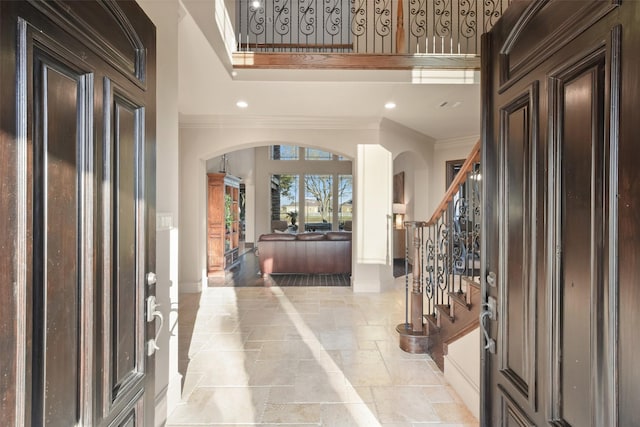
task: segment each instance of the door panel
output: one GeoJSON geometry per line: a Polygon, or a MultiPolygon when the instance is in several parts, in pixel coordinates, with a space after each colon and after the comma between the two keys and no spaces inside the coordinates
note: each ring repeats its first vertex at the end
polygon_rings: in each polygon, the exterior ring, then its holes
{"type": "Polygon", "coordinates": [[[153,424],[145,424],[144,396],[137,396],[131,404],[127,405],[128,409],[120,413],[118,417],[109,424],[109,427],[145,427],[153,424]]]}
{"type": "Polygon", "coordinates": [[[145,352],[146,336],[155,332],[155,324],[145,321],[144,300],[156,291],[144,282],[146,272],[154,268],[154,220],[155,37],[153,26],[134,2],[94,1],[90,2],[0,2],[0,40],[3,56],[0,66],[0,145],[3,194],[0,198],[0,215],[8,221],[7,233],[0,242],[3,272],[0,287],[7,309],[0,310],[2,329],[0,375],[0,424],[4,426],[138,425],[153,424],[153,358],[145,352]],[[116,23],[106,32],[106,22],[116,23]]]}
{"type": "Polygon", "coordinates": [[[536,427],[536,425],[532,422],[521,408],[503,391],[501,398],[501,419],[505,421],[499,425],[503,425],[507,427],[536,427]]]}
{"type": "Polygon", "coordinates": [[[143,313],[144,288],[141,286],[144,266],[140,264],[139,252],[144,245],[143,230],[139,228],[140,220],[139,210],[144,207],[140,202],[142,194],[142,177],[140,173],[143,169],[141,153],[143,145],[141,130],[142,108],[117,95],[110,104],[114,107],[113,111],[114,143],[116,165],[114,186],[116,190],[114,203],[115,223],[114,231],[115,251],[114,257],[117,274],[114,288],[112,313],[113,319],[118,319],[113,323],[114,331],[113,351],[114,375],[114,395],[122,391],[122,387],[143,373],[144,353],[144,331],[145,323],[143,313]]]}
{"type": "Polygon", "coordinates": [[[500,240],[503,244],[502,251],[502,267],[504,280],[499,299],[503,322],[500,331],[501,351],[500,369],[507,381],[533,405],[535,393],[534,363],[536,359],[535,324],[531,317],[535,314],[536,300],[534,289],[531,284],[531,266],[535,264],[535,252],[530,249],[535,246],[532,219],[535,215],[536,207],[532,202],[535,185],[535,178],[532,174],[536,142],[532,138],[538,115],[538,85],[534,84],[501,109],[501,127],[504,131],[505,139],[500,170],[504,173],[501,192],[504,196],[504,220],[500,233],[500,240]]]}
{"type": "Polygon", "coordinates": [[[144,113],[144,108],[132,102],[135,95],[116,85],[109,79],[105,79],[104,85],[105,101],[104,101],[106,141],[103,164],[105,176],[110,177],[109,184],[104,186],[104,272],[104,288],[102,344],[106,351],[101,366],[104,382],[104,398],[103,412],[106,417],[112,409],[114,404],[131,398],[131,394],[137,391],[145,372],[145,329],[146,325],[144,313],[145,287],[144,283],[145,261],[144,192],[144,113]]]}
{"type": "Polygon", "coordinates": [[[619,394],[618,381],[628,382],[617,361],[626,358],[618,349],[618,332],[632,316],[621,312],[617,294],[634,282],[618,282],[618,208],[617,185],[631,172],[618,168],[618,139],[629,144],[636,140],[635,131],[622,132],[618,100],[630,96],[637,100],[638,79],[630,64],[626,70],[632,80],[626,94],[624,60],[635,56],[633,48],[625,57],[625,39],[632,39],[640,47],[640,31],[632,18],[640,11],[638,2],[585,1],[578,3],[537,1],[513,3],[503,18],[485,38],[483,64],[485,122],[483,126],[483,180],[485,200],[483,262],[483,276],[495,273],[497,286],[483,283],[483,298],[497,298],[497,319],[489,322],[489,334],[496,339],[495,354],[488,351],[483,355],[482,395],[487,396],[481,408],[481,424],[489,426],[533,425],[576,426],[633,425],[620,422],[638,410],[618,405],[626,396],[619,394]]]}
{"type": "Polygon", "coordinates": [[[81,308],[79,302],[82,292],[80,284],[80,272],[83,263],[79,251],[82,232],[79,219],[80,201],[80,171],[86,152],[81,139],[85,132],[77,119],[87,117],[87,111],[79,100],[86,94],[84,77],[46,58],[38,51],[34,51],[34,83],[36,130],[34,161],[34,205],[35,209],[34,222],[35,239],[34,246],[34,300],[33,359],[34,391],[33,422],[47,425],[55,421],[72,426],[79,420],[80,406],[80,326],[81,308]]]}
{"type": "Polygon", "coordinates": [[[554,121],[558,127],[559,138],[555,150],[556,175],[560,178],[555,191],[560,200],[555,206],[554,217],[558,219],[554,232],[563,250],[551,266],[557,273],[556,282],[552,284],[555,292],[551,309],[556,315],[553,322],[556,339],[554,343],[554,394],[560,400],[554,409],[554,418],[573,426],[588,425],[593,417],[591,411],[585,410],[584,402],[591,402],[594,386],[591,376],[584,373],[594,371],[592,364],[597,355],[593,348],[599,337],[598,319],[602,319],[602,296],[603,284],[602,269],[604,226],[603,186],[606,185],[603,174],[604,136],[604,74],[605,58],[603,52],[585,63],[570,64],[569,72],[555,77],[552,92],[552,102],[556,105],[554,121]]]}

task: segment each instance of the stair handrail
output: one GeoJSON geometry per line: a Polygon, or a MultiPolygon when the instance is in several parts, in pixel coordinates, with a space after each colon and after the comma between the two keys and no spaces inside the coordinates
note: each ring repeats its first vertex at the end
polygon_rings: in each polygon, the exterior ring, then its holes
{"type": "Polygon", "coordinates": [[[458,192],[461,185],[465,183],[468,177],[468,173],[472,170],[474,164],[479,162],[480,158],[481,140],[478,140],[467,157],[461,168],[448,188],[442,200],[434,211],[430,219],[425,224],[427,227],[436,223],[448,208],[450,203],[458,192]]]}

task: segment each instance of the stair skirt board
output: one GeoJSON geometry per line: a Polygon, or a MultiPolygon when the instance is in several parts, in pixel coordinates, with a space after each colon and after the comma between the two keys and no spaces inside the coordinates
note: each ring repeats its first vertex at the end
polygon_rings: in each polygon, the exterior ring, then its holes
{"type": "Polygon", "coordinates": [[[475,353],[468,351],[469,347],[480,348],[474,346],[475,342],[479,340],[480,331],[477,329],[464,337],[466,342],[458,350],[456,347],[457,341],[448,345],[449,354],[444,355],[444,368],[443,372],[446,380],[456,392],[474,416],[479,419],[480,398],[479,393],[479,374],[480,354],[479,350],[475,353]]]}

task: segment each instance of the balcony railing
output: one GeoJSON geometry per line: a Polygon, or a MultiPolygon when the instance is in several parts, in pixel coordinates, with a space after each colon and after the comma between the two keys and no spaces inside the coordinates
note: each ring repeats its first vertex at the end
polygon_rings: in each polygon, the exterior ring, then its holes
{"type": "Polygon", "coordinates": [[[238,46],[238,51],[269,52],[305,52],[391,54],[418,54],[422,53],[452,55],[461,54],[480,55],[480,35],[491,28],[507,7],[511,0],[259,0],[239,0],[236,11],[238,46]]]}

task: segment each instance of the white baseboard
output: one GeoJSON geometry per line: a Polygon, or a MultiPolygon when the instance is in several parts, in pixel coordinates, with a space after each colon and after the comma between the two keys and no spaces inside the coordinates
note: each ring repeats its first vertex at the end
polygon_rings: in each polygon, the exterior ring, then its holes
{"type": "Polygon", "coordinates": [[[182,375],[178,372],[172,379],[169,384],[156,394],[155,399],[155,427],[163,427],[166,423],[168,418],[178,404],[181,400],[181,385],[182,375]]]}
{"type": "MultiPolygon", "coordinates": [[[[478,419],[479,415],[480,401],[478,384],[475,383],[473,379],[470,378],[465,369],[461,366],[452,358],[445,355],[444,358],[444,376],[447,381],[460,397],[472,414],[478,419]]],[[[470,363],[475,363],[475,360],[471,360],[470,363]]]]}
{"type": "Polygon", "coordinates": [[[155,427],[163,427],[166,423],[168,417],[167,402],[167,393],[168,387],[166,387],[156,394],[155,399],[155,427]]]}
{"type": "Polygon", "coordinates": [[[351,286],[353,293],[380,293],[382,288],[382,284],[380,281],[368,280],[362,280],[358,281],[354,280],[352,275],[351,286]]]}
{"type": "Polygon", "coordinates": [[[182,387],[182,380],[183,376],[178,371],[173,377],[170,381],[168,386],[167,395],[167,414],[170,415],[176,407],[181,401],[182,387]]]}

